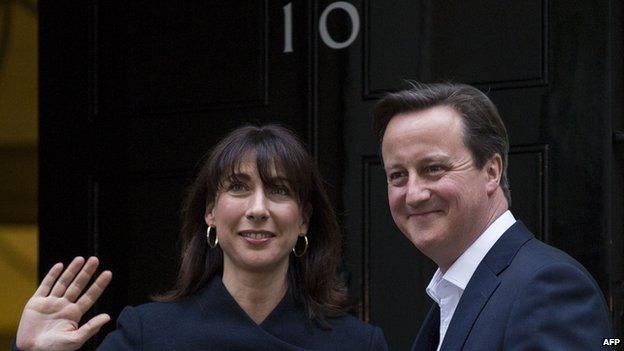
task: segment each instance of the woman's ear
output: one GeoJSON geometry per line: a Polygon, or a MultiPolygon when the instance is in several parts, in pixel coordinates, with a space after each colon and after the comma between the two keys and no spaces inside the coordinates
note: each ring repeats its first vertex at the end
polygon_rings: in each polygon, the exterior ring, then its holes
{"type": "Polygon", "coordinates": [[[302,223],[300,229],[300,233],[307,233],[307,232],[309,228],[309,222],[312,215],[312,211],[313,211],[312,205],[308,203],[302,208],[302,223]]]}
{"type": "Polygon", "coordinates": [[[204,217],[206,225],[214,227],[216,223],[214,213],[214,208],[213,204],[208,204],[207,203],[204,217]]]}

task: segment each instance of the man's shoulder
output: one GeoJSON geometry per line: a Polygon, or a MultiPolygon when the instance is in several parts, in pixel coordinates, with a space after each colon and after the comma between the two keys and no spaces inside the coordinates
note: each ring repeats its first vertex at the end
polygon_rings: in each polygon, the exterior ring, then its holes
{"type": "Polygon", "coordinates": [[[535,238],[529,240],[520,248],[508,267],[499,276],[500,279],[518,287],[528,284],[545,284],[552,285],[558,281],[566,285],[583,286],[597,292],[601,291],[593,277],[582,264],[565,252],[557,248],[547,244],[535,238]],[[565,282],[556,278],[567,277],[565,282]]]}
{"type": "Polygon", "coordinates": [[[497,275],[504,276],[513,275],[545,269],[548,267],[567,267],[586,272],[582,265],[568,254],[561,250],[545,243],[536,238],[526,226],[520,221],[518,221],[508,229],[504,233],[493,246],[485,257],[482,266],[487,266],[497,275]]]}
{"type": "MultiPolygon", "coordinates": [[[[469,340],[475,346],[487,341],[500,343],[500,349],[514,348],[529,349],[593,349],[598,340],[611,335],[607,308],[602,292],[594,279],[580,263],[568,254],[531,236],[528,240],[523,241],[505,268],[496,277],[497,286],[482,311],[469,340]]],[[[480,284],[473,284],[477,289],[480,284]]]]}
{"type": "Polygon", "coordinates": [[[532,238],[523,245],[519,250],[516,256],[512,262],[512,265],[517,265],[529,270],[540,270],[552,268],[562,268],[566,267],[580,269],[584,272],[586,272],[585,268],[575,259],[565,252],[557,248],[547,244],[535,238],[532,238]]]}

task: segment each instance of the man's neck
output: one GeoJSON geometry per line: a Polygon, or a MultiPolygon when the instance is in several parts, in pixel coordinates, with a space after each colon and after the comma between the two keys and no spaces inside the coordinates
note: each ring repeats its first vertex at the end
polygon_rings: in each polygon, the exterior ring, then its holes
{"type": "Polygon", "coordinates": [[[500,196],[495,196],[494,200],[485,215],[480,218],[479,225],[475,226],[474,230],[472,230],[472,234],[466,236],[467,240],[460,246],[457,249],[453,254],[449,255],[448,251],[440,254],[438,260],[434,259],[434,260],[439,267],[442,273],[445,273],[452,265],[485,231],[493,223],[504,213],[508,210],[508,204],[501,191],[500,196]]]}

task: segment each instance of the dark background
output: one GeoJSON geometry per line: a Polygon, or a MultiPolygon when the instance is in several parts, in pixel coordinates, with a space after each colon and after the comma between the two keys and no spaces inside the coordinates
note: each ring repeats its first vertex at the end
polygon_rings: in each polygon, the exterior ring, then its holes
{"type": "MultiPolygon", "coordinates": [[[[56,1],[40,1],[40,105],[39,180],[40,276],[56,261],[68,262],[75,255],[97,255],[116,278],[94,310],[116,316],[124,305],[148,301],[150,294],[170,288],[177,269],[179,212],[184,192],[206,151],[218,140],[240,124],[276,122],[289,126],[305,139],[326,180],[345,231],[345,267],[352,294],[360,301],[355,313],[364,320],[382,327],[393,349],[407,350],[431,303],[424,291],[435,267],[411,245],[394,226],[387,206],[385,178],[371,127],[370,108],[384,92],[405,88],[404,78],[427,82],[451,80],[473,84],[487,93],[498,107],[510,133],[511,149],[509,172],[513,202],[512,210],[539,238],[571,254],[588,268],[603,289],[619,336],[623,330],[623,206],[624,120],[622,108],[622,8],[619,1],[406,0],[390,2],[378,0],[348,1],[356,8],[359,27],[355,41],[342,50],[329,47],[319,35],[320,24],[337,43],[348,40],[356,23],[343,9],[334,9],[319,25],[319,17],[333,1],[196,1],[177,3],[158,1],[56,1]],[[285,52],[285,17],[292,17],[292,52],[285,52]]],[[[96,346],[105,333],[85,347],[96,346]]]]}

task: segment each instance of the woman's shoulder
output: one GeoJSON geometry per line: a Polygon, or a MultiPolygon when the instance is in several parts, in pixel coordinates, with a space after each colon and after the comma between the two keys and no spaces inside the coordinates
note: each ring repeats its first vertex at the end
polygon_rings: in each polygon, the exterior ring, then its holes
{"type": "Polygon", "coordinates": [[[168,301],[153,301],[135,305],[129,305],[124,307],[117,317],[117,328],[124,328],[133,329],[140,328],[143,332],[150,331],[160,332],[158,330],[164,328],[166,329],[178,326],[183,323],[189,322],[192,323],[198,319],[201,319],[201,314],[197,299],[197,292],[190,295],[168,301]]]}
{"type": "Polygon", "coordinates": [[[364,333],[369,333],[374,331],[377,327],[371,325],[348,313],[345,313],[329,318],[329,321],[333,329],[342,329],[355,330],[360,331],[364,333]]]}
{"type": "Polygon", "coordinates": [[[117,317],[115,330],[109,333],[98,350],[129,350],[140,349],[147,345],[153,345],[173,338],[182,333],[191,326],[202,320],[201,314],[193,303],[192,299],[185,298],[169,302],[151,302],[133,306],[126,306],[117,317]]]}
{"type": "Polygon", "coordinates": [[[133,315],[142,319],[151,319],[156,318],[159,320],[175,317],[182,314],[188,317],[193,314],[192,311],[198,311],[197,304],[193,295],[170,301],[154,301],[132,306],[125,306],[121,313],[120,318],[124,315],[133,315]]]}
{"type": "Polygon", "coordinates": [[[203,301],[216,299],[218,292],[218,285],[215,279],[210,279],[200,285],[194,290],[181,294],[177,291],[174,296],[171,292],[162,295],[158,295],[150,302],[132,306],[127,306],[124,310],[130,310],[135,313],[152,315],[157,314],[182,313],[187,313],[191,310],[198,311],[198,305],[203,301]]]}
{"type": "Polygon", "coordinates": [[[351,344],[358,339],[357,349],[376,350],[387,350],[387,344],[383,333],[380,328],[363,321],[350,314],[343,314],[329,319],[331,329],[325,331],[326,335],[331,334],[331,338],[337,347],[343,343],[345,348],[356,346],[351,344]]]}

